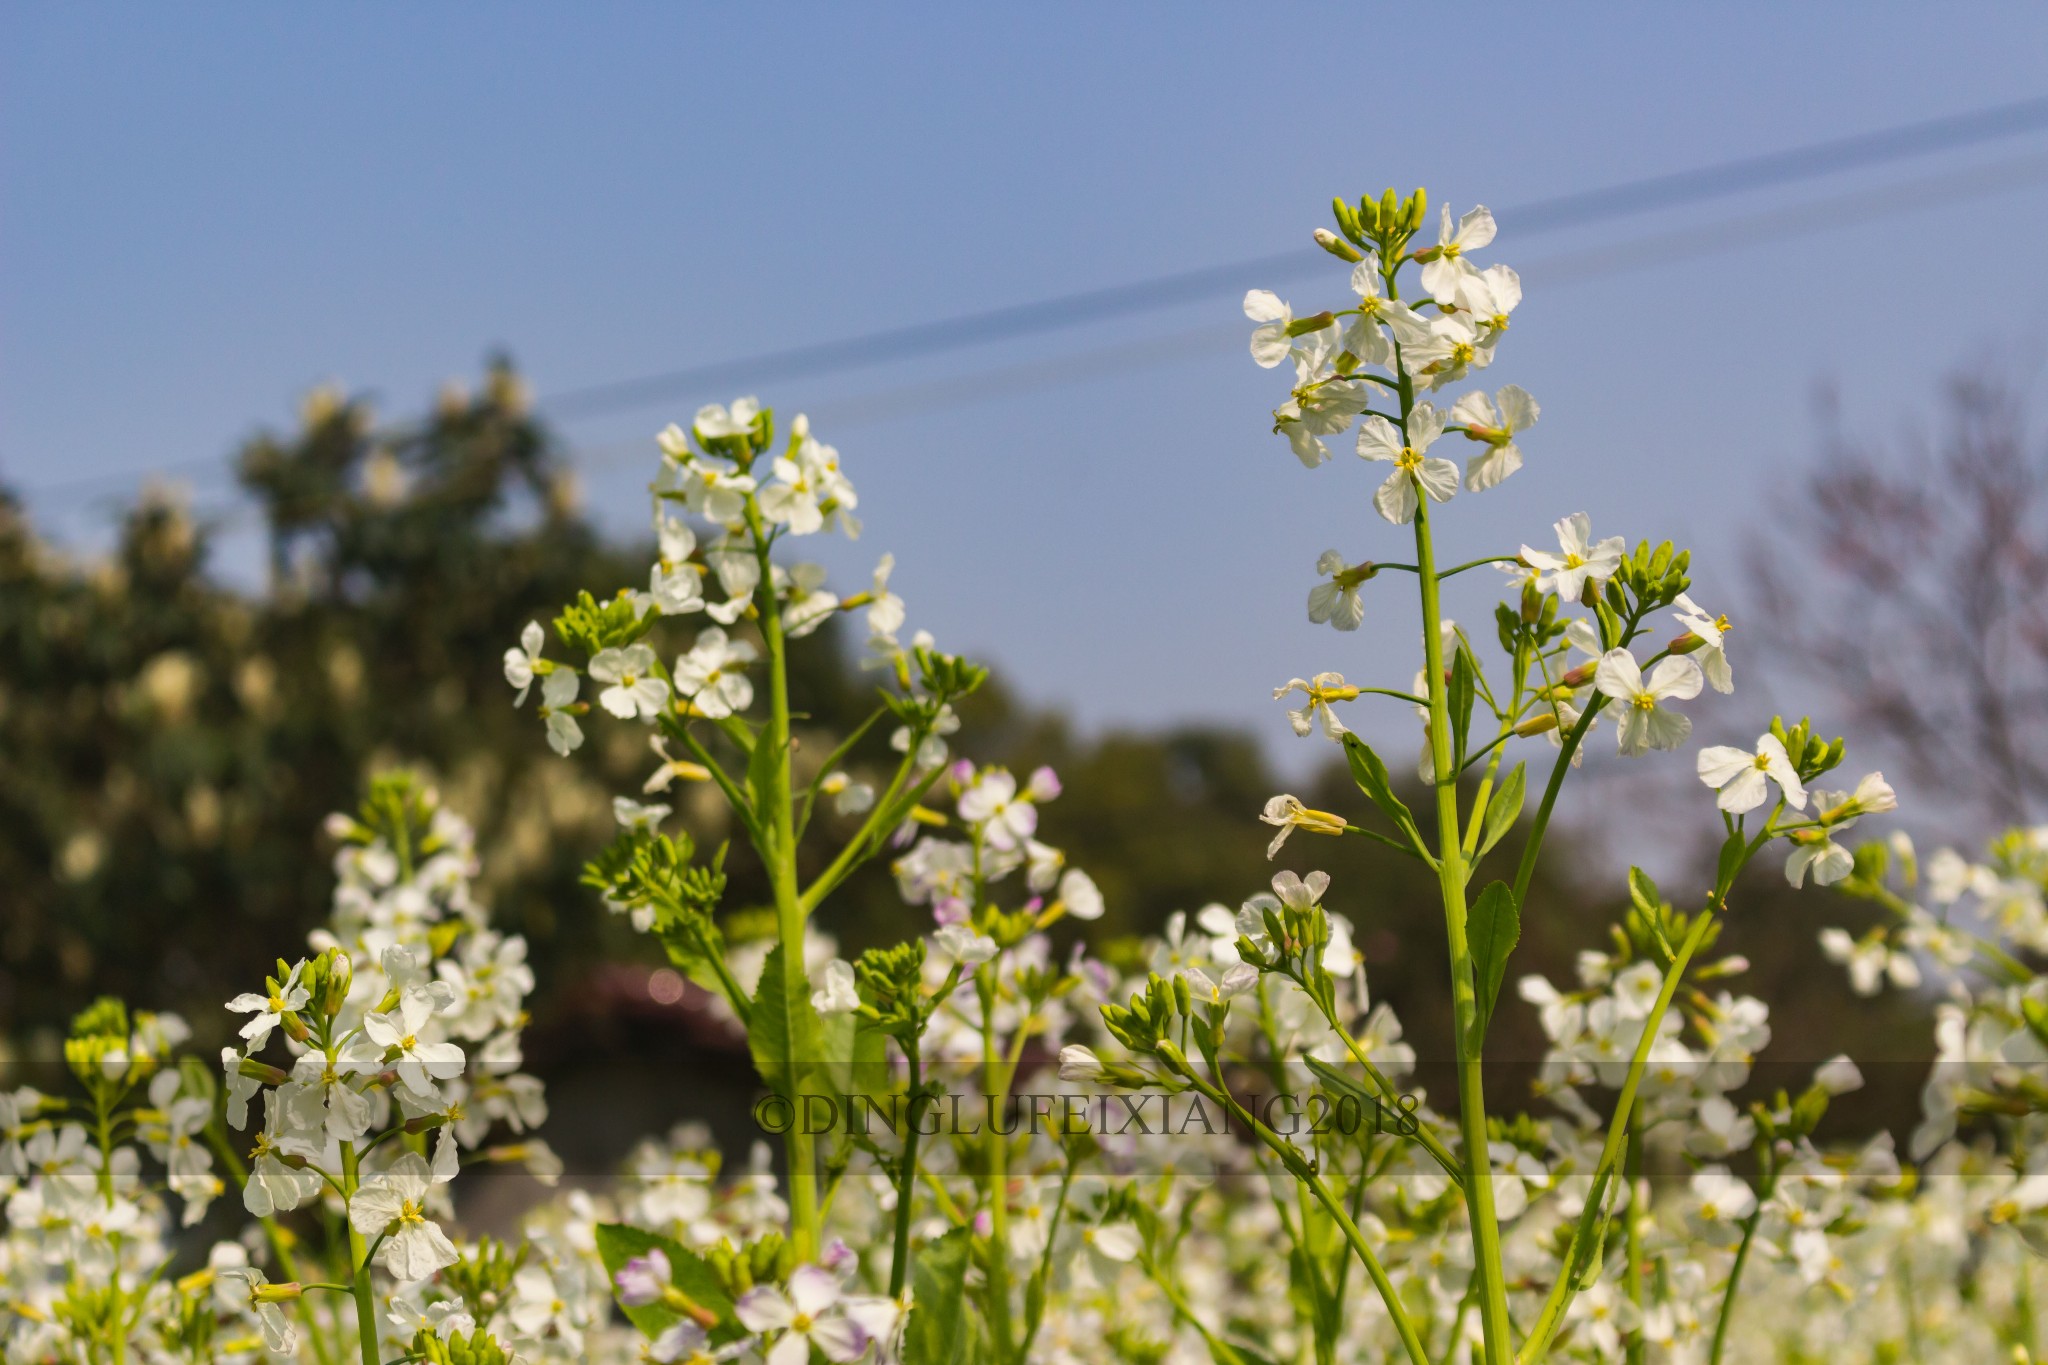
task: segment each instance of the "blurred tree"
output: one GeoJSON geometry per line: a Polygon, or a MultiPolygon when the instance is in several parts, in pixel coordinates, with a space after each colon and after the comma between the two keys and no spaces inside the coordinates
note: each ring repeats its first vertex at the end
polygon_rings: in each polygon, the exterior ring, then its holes
{"type": "Polygon", "coordinates": [[[1761,632],[1774,658],[1791,662],[1822,687],[1841,726],[1896,751],[1906,764],[1923,823],[1975,842],[1989,830],[2035,817],[2048,797],[2048,463],[2048,445],[2031,440],[2021,395],[1996,380],[1972,374],[1949,381],[1943,415],[1934,433],[1910,433],[1892,449],[1846,432],[1834,396],[1822,394],[1823,444],[1818,465],[1782,499],[1777,533],[1759,538],[1752,558],[1761,632]]]}
{"type": "MultiPolygon", "coordinates": [[[[576,1098],[598,1079],[652,1063],[689,1083],[636,1088],[636,1132],[748,1087],[744,1061],[718,1057],[716,1023],[648,990],[659,955],[576,883],[580,863],[610,837],[609,794],[636,788],[655,761],[622,727],[593,727],[599,739],[566,763],[547,751],[531,710],[514,710],[499,661],[528,619],[546,620],[580,588],[644,584],[651,547],[607,544],[578,512],[569,465],[502,360],[474,394],[448,393],[424,420],[380,432],[365,404],[325,391],[311,397],[296,433],[259,435],[241,450],[238,468],[268,530],[272,581],[267,594],[239,594],[206,576],[208,532],[166,493],[144,494],[104,564],[72,565],[36,538],[15,502],[0,495],[0,1040],[47,1039],[92,995],[106,991],[187,1014],[204,1043],[219,1044],[231,1021],[218,1007],[326,918],[332,884],[322,819],[352,804],[365,773],[400,762],[423,767],[478,830],[483,892],[502,926],[528,934],[540,982],[528,1045],[559,1103],[551,1134],[574,1163],[604,1164],[630,1134],[581,1132],[576,1098]]],[[[1433,881],[1421,866],[1366,840],[1297,837],[1273,864],[1256,813],[1278,784],[1249,734],[1204,727],[1081,738],[1058,716],[1021,707],[998,680],[966,703],[957,749],[978,761],[1057,768],[1066,794],[1046,807],[1041,833],[1100,883],[1110,910],[1089,932],[1099,940],[1157,931],[1172,911],[1238,901],[1263,888],[1278,865],[1332,873],[1332,907],[1353,920],[1377,996],[1396,1008],[1424,1060],[1420,1084],[1449,1096],[1447,967],[1433,881]]],[[[1781,1021],[1828,1054],[1847,1044],[1849,1028],[1926,1047],[1926,1028],[1909,1004],[1854,1002],[1815,949],[1816,901],[1764,879],[1729,935],[1755,959],[1781,1021]]],[[[1618,888],[1579,886],[1572,840],[1557,833],[1511,970],[1569,982],[1578,950],[1596,946],[1618,888]]],[[[801,752],[822,756],[868,712],[874,696],[829,626],[793,657],[801,752]]],[[[919,928],[882,862],[863,870],[821,913],[847,953],[919,928]]],[[[1525,1005],[1505,1002],[1492,1082],[1497,1102],[1519,1101],[1544,1045],[1525,1005]]],[[[1330,768],[1298,791],[1310,804],[1369,818],[1334,749],[1330,768]]],[[[678,787],[669,797],[700,839],[722,838],[723,805],[705,788],[678,787]]],[[[1865,1121],[1896,1121],[1910,1111],[1920,1074],[1906,1067],[1865,1121]]],[[[736,852],[729,901],[737,908],[766,899],[760,874],[736,852]]],[[[883,725],[854,759],[881,769],[888,759],[883,725]]],[[[1512,835],[1492,859],[1508,865],[1520,843],[1512,835]]]]}

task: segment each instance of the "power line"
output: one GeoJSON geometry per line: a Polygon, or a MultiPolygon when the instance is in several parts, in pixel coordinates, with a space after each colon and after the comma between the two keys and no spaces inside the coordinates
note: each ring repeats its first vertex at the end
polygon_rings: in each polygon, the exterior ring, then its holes
{"type": "MultiPolygon", "coordinates": [[[[663,372],[558,391],[544,400],[551,414],[573,417],[620,410],[738,383],[759,384],[800,374],[810,377],[1158,310],[1241,287],[1248,278],[1286,279],[1303,275],[1320,264],[1324,253],[1310,247],[1015,305],[663,372]]],[[[1553,231],[1602,219],[1629,216],[2048,129],[2048,96],[1570,194],[1509,208],[1499,215],[1517,235],[1553,231]]]]}
{"type": "MultiPolygon", "coordinates": [[[[1257,278],[1275,282],[1305,275],[1326,263],[1324,253],[1310,247],[1045,299],[634,378],[566,389],[543,396],[539,403],[556,419],[617,411],[739,384],[759,384],[799,375],[814,377],[1146,313],[1202,299],[1257,278]]],[[[1517,235],[1547,232],[1598,220],[1630,216],[1998,140],[2048,128],[2047,96],[1535,201],[1501,212],[1517,235]]],[[[205,472],[221,464],[216,457],[139,470],[109,471],[23,490],[38,498],[154,473],[205,472]]],[[[1594,265],[1614,247],[1581,253],[1594,265]]]]}

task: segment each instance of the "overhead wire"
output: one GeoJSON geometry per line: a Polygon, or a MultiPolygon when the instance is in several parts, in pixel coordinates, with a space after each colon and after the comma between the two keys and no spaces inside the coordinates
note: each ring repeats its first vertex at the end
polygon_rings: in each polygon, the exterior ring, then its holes
{"type": "MultiPolygon", "coordinates": [[[[537,400],[552,420],[575,419],[718,390],[799,376],[813,378],[1171,308],[1256,281],[1276,283],[1328,266],[1322,251],[1308,247],[1127,283],[643,376],[553,391],[537,400]]],[[[1519,237],[1665,209],[1981,144],[2048,128],[2048,96],[1543,199],[1500,211],[1519,237]]],[[[1773,234],[1789,235],[1913,210],[1930,191],[1970,198],[2041,178],[2040,158],[2022,159],[1765,211],[1742,219],[1578,250],[1530,263],[1526,271],[1558,270],[1553,282],[1587,279],[1773,234]]],[[[965,380],[926,381],[837,400],[843,423],[876,420],[1076,382],[1104,367],[1137,368],[1194,352],[1198,338],[1220,337],[1221,329],[1203,328],[995,369],[965,380]]],[[[38,501],[144,477],[227,471],[226,461],[208,457],[166,465],[106,471],[22,488],[38,501]]]]}

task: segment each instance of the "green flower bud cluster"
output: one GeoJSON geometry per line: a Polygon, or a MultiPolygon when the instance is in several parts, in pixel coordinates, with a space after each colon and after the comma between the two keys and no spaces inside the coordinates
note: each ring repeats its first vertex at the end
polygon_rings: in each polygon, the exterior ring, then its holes
{"type": "MultiPolygon", "coordinates": [[[[1422,225],[1427,213],[1427,193],[1420,188],[1403,200],[1394,188],[1388,187],[1378,199],[1363,196],[1355,206],[1340,198],[1333,201],[1333,210],[1340,232],[1352,245],[1377,251],[1383,260],[1389,262],[1399,259],[1408,242],[1422,225]]],[[[1343,257],[1341,252],[1326,244],[1325,249],[1343,257]]]]}
{"type": "MultiPolygon", "coordinates": [[[[1683,943],[1693,927],[1697,916],[1677,910],[1662,894],[1653,879],[1639,868],[1631,867],[1629,877],[1630,905],[1620,926],[1609,926],[1617,946],[1615,971],[1638,959],[1653,961],[1661,970],[1668,970],[1676,955],[1677,944],[1683,943]]],[[[1703,954],[1714,946],[1721,933],[1724,921],[1711,918],[1695,953],[1703,954]]]]}
{"type": "Polygon", "coordinates": [[[580,591],[576,601],[566,606],[553,623],[556,634],[569,647],[594,655],[606,648],[627,646],[638,641],[652,629],[659,616],[651,612],[644,615],[636,609],[630,590],[622,589],[614,597],[601,603],[587,590],[580,591]]]}
{"type": "Polygon", "coordinates": [[[1845,756],[1845,742],[1842,736],[1825,742],[1814,733],[1810,720],[1803,717],[1795,726],[1787,727],[1782,718],[1773,716],[1769,733],[1784,745],[1789,759],[1803,782],[1809,783],[1839,765],[1845,756]]]}
{"type": "Polygon", "coordinates": [[[1334,1012],[1334,981],[1323,964],[1330,937],[1327,915],[1320,903],[1304,906],[1288,904],[1263,903],[1260,910],[1265,929],[1265,942],[1241,933],[1234,945],[1241,959],[1263,971],[1277,974],[1301,987],[1326,1013],[1334,1012]]]}
{"type": "Polygon", "coordinates": [[[1102,1006],[1101,1013],[1106,1027],[1115,1039],[1134,1054],[1156,1054],[1160,1044],[1170,1033],[1185,1004],[1187,993],[1184,977],[1174,978],[1179,990],[1156,973],[1151,973],[1143,991],[1133,995],[1127,1007],[1110,1003],[1102,1006]]]}
{"type": "Polygon", "coordinates": [[[455,1334],[445,1341],[423,1330],[414,1337],[405,1359],[418,1365],[509,1365],[510,1357],[486,1328],[479,1326],[466,1335],[455,1334]]]}
{"type": "Polygon", "coordinates": [[[861,1002],[856,1013],[864,1020],[912,1048],[924,1031],[929,1015],[929,1002],[923,990],[923,970],[926,958],[926,942],[919,937],[890,947],[869,949],[853,962],[857,989],[861,1002]]]}
{"type": "Polygon", "coordinates": [[[684,832],[671,836],[643,828],[622,831],[612,844],[585,865],[580,881],[598,891],[613,903],[631,909],[651,906],[656,912],[656,932],[678,924],[705,925],[723,896],[727,879],[722,867],[727,847],[722,844],[708,865],[693,865],[696,849],[693,840],[684,832]]]}
{"type": "Polygon", "coordinates": [[[758,1284],[780,1281],[795,1268],[794,1249],[781,1233],[771,1232],[741,1248],[736,1248],[728,1238],[702,1254],[727,1298],[735,1300],[758,1284]]]}
{"type": "Polygon", "coordinates": [[[498,1239],[483,1237],[467,1248],[461,1258],[440,1271],[441,1282],[460,1297],[479,1326],[486,1325],[503,1304],[514,1278],[529,1257],[530,1248],[523,1244],[514,1252],[498,1239]]]}

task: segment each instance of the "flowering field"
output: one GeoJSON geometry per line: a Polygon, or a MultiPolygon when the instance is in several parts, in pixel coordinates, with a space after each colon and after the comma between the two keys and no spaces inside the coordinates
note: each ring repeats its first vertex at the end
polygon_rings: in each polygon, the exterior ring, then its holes
{"type": "Polygon", "coordinates": [[[614,1179],[565,1182],[505,1237],[465,1234],[465,1171],[520,1166],[551,1187],[564,1175],[522,1041],[535,980],[525,938],[493,927],[473,831],[422,778],[388,771],[323,831],[336,852],[328,922],[229,1001],[239,1044],[200,1058],[184,1020],[108,996],[76,1016],[64,1046],[67,1088],[0,1093],[5,1358],[14,1362],[389,1361],[1145,1362],[2032,1361],[2038,1342],[2032,1287],[2048,1183],[2035,1158],[2048,1105],[2048,988],[2029,963],[2048,948],[2048,830],[1922,858],[1885,820],[1895,793],[1810,720],[1754,715],[1741,745],[1695,743],[1688,701],[1737,689],[1729,620],[1691,599],[1687,551],[1596,531],[1571,508],[1531,509],[1529,543],[1440,566],[1432,526],[1472,497],[1511,497],[1541,410],[1520,386],[1484,387],[1522,294],[1484,207],[1459,216],[1394,194],[1336,204],[1330,307],[1301,313],[1262,289],[1245,295],[1253,361],[1293,378],[1271,424],[1301,464],[1346,484],[1370,559],[1331,549],[1315,560],[1305,610],[1347,666],[1276,686],[1298,734],[1343,755],[1356,790],[1334,811],[1275,793],[1260,812],[1278,870],[1267,887],[1231,886],[1136,949],[1092,951],[1069,932],[1107,908],[1089,871],[1037,836],[1061,776],[977,764],[958,710],[989,676],[916,629],[886,556],[848,593],[799,556],[803,537],[859,533],[856,491],[835,447],[747,397],[659,433],[650,490],[658,557],[631,587],[543,605],[502,659],[532,742],[573,765],[602,730],[647,746],[642,780],[614,796],[615,837],[587,849],[580,913],[629,922],[747,1042],[759,1142],[735,1161],[698,1125],[647,1136],[614,1179]],[[1771,1002],[1743,992],[1745,961],[1716,948],[1752,863],[1863,898],[1883,916],[1875,930],[1812,929],[1857,992],[1942,989],[1919,1127],[1838,1148],[1824,1137],[1830,1102],[1864,1083],[1854,1056],[1832,1057],[1785,1091],[1754,1097],[1752,1067],[1772,1041],[1771,1002]],[[1561,982],[1518,970],[1515,954],[1557,800],[1592,744],[1665,768],[1720,851],[1711,881],[1668,887],[1625,865],[1628,906],[1561,982]],[[1357,945],[1375,894],[1312,870],[1323,839],[1368,839],[1427,870],[1454,1009],[1443,1036],[1405,1036],[1357,945]],[[864,631],[874,712],[823,747],[799,734],[792,665],[840,617],[864,631]],[[887,866],[901,895],[900,940],[844,960],[812,921],[870,863],[887,866]],[[1521,1103],[1488,1106],[1489,1027],[1507,992],[1534,1007],[1548,1046],[1521,1103]],[[1388,761],[1346,723],[1375,705],[1413,716],[1419,742],[1388,761]],[[1442,584],[1469,573],[1499,586],[1491,621],[1446,620],[1442,584]],[[685,794],[723,802],[737,846],[700,846],[676,813],[685,794]],[[1421,637],[1375,629],[1375,596],[1414,593],[1421,637]],[[762,868],[766,905],[728,896],[727,857],[762,868]],[[1429,1094],[1412,1083],[1420,1055],[1443,1057],[1455,1090],[1429,1094]],[[199,1237],[215,1203],[240,1211],[240,1235],[199,1237]]]}

